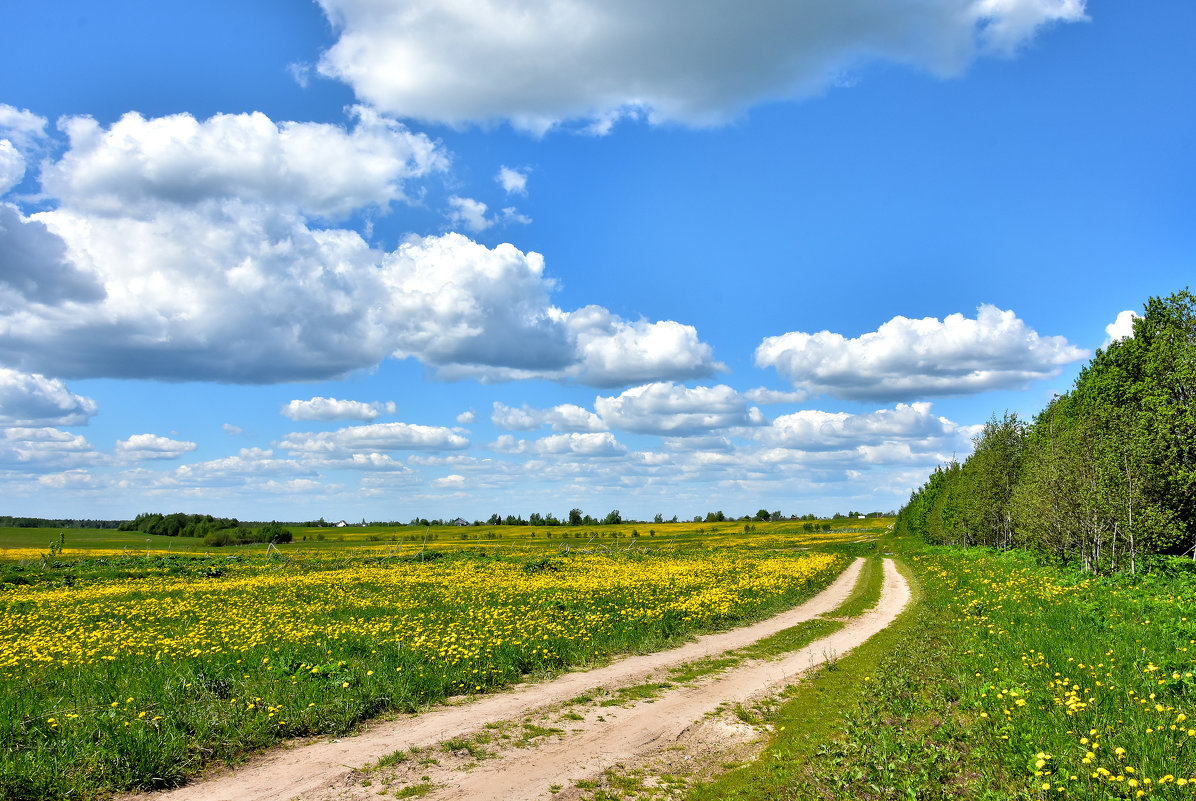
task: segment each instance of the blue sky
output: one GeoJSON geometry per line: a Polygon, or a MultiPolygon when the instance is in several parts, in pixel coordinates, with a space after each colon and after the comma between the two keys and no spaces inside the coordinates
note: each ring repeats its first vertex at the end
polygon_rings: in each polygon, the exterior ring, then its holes
{"type": "Polygon", "coordinates": [[[143,511],[196,511],[258,519],[406,519],[620,509],[627,517],[894,509],[944,459],[966,456],[978,424],[1006,410],[1032,416],[1148,298],[1190,285],[1196,253],[1194,8],[1180,1],[1131,4],[1076,0],[967,0],[716,3],[550,2],[322,2],[36,3],[7,8],[0,37],[0,513],[54,517],[129,517],[143,511]]]}

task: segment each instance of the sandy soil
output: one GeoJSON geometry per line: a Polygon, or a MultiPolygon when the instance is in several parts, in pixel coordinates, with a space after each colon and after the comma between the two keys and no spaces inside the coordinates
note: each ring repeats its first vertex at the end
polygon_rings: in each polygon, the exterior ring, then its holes
{"type": "Polygon", "coordinates": [[[825,590],[808,602],[760,623],[704,637],[669,651],[624,658],[598,669],[577,672],[373,726],[360,735],[273,751],[240,768],[167,792],[139,798],[156,801],[377,798],[416,784],[430,791],[426,798],[517,799],[578,797],[577,782],[601,779],[611,767],[633,772],[646,765],[650,772],[702,774],[729,760],[748,758],[759,731],[725,712],[731,704],[749,704],[792,681],[802,672],[845,653],[888,625],[909,601],[909,588],[890,560],[886,560],[882,598],[876,609],[850,622],[843,629],[779,660],[747,660],[715,675],[661,689],[656,695],[633,702],[615,694],[618,689],[665,679],[670,668],[726,653],[833,610],[849,595],[863,562],[858,559],[825,590]],[[398,751],[409,752],[405,759],[378,769],[369,766],[398,751]]]}

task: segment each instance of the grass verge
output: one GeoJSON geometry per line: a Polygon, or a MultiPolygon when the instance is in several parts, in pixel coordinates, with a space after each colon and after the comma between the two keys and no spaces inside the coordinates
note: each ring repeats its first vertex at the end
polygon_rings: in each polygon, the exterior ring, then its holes
{"type": "Polygon", "coordinates": [[[692,790],[689,799],[1025,799],[1196,799],[1196,608],[1196,570],[1177,561],[1160,563],[1153,574],[1096,578],[1038,562],[1028,554],[928,547],[895,542],[914,590],[914,603],[893,625],[793,690],[791,700],[775,714],[775,736],[758,761],[692,790]]]}

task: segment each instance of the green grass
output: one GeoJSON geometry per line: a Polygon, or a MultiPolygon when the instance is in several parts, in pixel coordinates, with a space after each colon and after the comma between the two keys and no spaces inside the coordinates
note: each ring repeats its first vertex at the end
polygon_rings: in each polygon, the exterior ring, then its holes
{"type": "Polygon", "coordinates": [[[860,575],[849,597],[833,612],[827,616],[846,618],[856,617],[875,607],[879,601],[883,585],[883,562],[881,558],[876,556],[865,559],[860,575]]]}
{"type": "Polygon", "coordinates": [[[1161,561],[1152,575],[1094,578],[1037,562],[1027,554],[924,547],[912,542],[892,542],[914,582],[915,602],[893,625],[795,688],[774,718],[775,734],[759,760],[690,791],[691,801],[710,799],[1027,799],[1196,798],[1196,633],[1196,571],[1182,561],[1161,561]]]}
{"type": "MultiPolygon", "coordinates": [[[[613,653],[641,652],[766,616],[805,599],[825,586],[834,571],[823,571],[781,597],[773,590],[744,590],[728,605],[662,613],[649,599],[671,587],[651,580],[656,565],[711,564],[702,587],[721,587],[740,576],[750,581],[752,560],[791,560],[812,542],[804,536],[782,550],[775,535],[741,535],[712,550],[696,535],[655,549],[617,549],[586,555],[552,546],[491,544],[390,554],[369,542],[304,553],[285,545],[280,556],[266,556],[264,546],[216,549],[209,555],[84,548],[67,531],[64,552],[48,559],[0,559],[0,598],[0,644],[5,647],[0,681],[0,799],[95,798],[116,792],[159,789],[181,784],[210,763],[236,764],[250,754],[291,737],[349,733],[366,719],[396,711],[416,711],[449,696],[478,693],[564,669],[601,663],[613,653]],[[644,580],[624,582],[607,595],[579,587],[571,577],[589,575],[579,564],[617,564],[644,580]],[[475,576],[475,589],[464,593],[454,576],[475,576]],[[599,621],[581,637],[573,635],[588,621],[599,621]],[[496,625],[509,627],[496,638],[489,635],[496,625]]],[[[0,543],[22,538],[49,546],[50,529],[0,531],[0,543]]],[[[95,545],[114,532],[78,531],[95,545]]]]}

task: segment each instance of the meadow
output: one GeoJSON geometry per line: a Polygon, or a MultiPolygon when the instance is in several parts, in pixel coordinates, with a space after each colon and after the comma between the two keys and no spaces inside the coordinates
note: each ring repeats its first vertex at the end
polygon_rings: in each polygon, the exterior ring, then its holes
{"type": "Polygon", "coordinates": [[[829,533],[803,531],[800,523],[647,524],[548,529],[527,527],[296,529],[293,544],[205,549],[199,541],[111,531],[0,529],[0,680],[0,795],[7,798],[98,797],[115,792],[176,785],[213,762],[234,763],[256,750],[293,737],[346,733],[369,718],[417,710],[449,697],[483,693],[505,685],[607,660],[613,654],[659,649],[691,635],[756,619],[814,595],[845,567],[854,548],[892,521],[869,519],[829,533]]]}
{"type": "Polygon", "coordinates": [[[858,798],[877,799],[1196,799],[1196,566],[1188,559],[1158,557],[1145,573],[1094,576],[1026,552],[924,545],[914,538],[887,537],[881,546],[897,554],[917,592],[914,605],[890,628],[794,689],[772,720],[776,735],[759,760],[690,793],[690,799],[858,798]]]}

